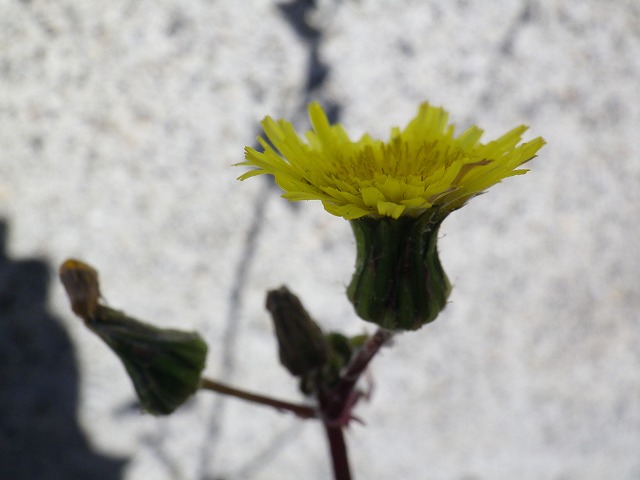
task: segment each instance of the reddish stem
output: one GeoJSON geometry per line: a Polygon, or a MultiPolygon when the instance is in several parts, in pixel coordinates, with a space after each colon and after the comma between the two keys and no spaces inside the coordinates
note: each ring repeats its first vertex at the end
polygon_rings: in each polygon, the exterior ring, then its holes
{"type": "Polygon", "coordinates": [[[343,372],[337,385],[322,394],[321,402],[321,410],[324,415],[325,422],[332,422],[343,423],[349,419],[349,410],[354,404],[353,398],[355,385],[375,355],[384,344],[393,336],[392,332],[382,329],[378,329],[365,343],[357,353],[343,372]]]}
{"type": "Polygon", "coordinates": [[[205,378],[201,378],[201,388],[260,404],[291,412],[304,419],[321,417],[323,422],[329,444],[332,461],[334,480],[351,480],[351,476],[343,428],[351,418],[351,410],[355,403],[356,398],[354,390],[358,380],[380,348],[393,336],[392,332],[380,328],[373,334],[357,352],[349,364],[342,373],[339,381],[334,387],[319,394],[319,408],[315,409],[311,407],[280,400],[234,388],[216,381],[205,378]]]}
{"type": "Polygon", "coordinates": [[[293,403],[253,393],[232,387],[216,381],[202,377],[200,388],[231,396],[252,402],[273,407],[279,410],[283,410],[291,412],[304,419],[313,418],[318,416],[316,409],[308,406],[293,403]]]}
{"type": "Polygon", "coordinates": [[[335,480],[351,480],[351,476],[346,445],[342,427],[330,425],[325,422],[324,425],[329,443],[333,470],[335,480]]]}
{"type": "Polygon", "coordinates": [[[338,384],[330,390],[323,392],[319,395],[320,408],[329,444],[334,475],[334,480],[351,480],[351,476],[346,445],[344,437],[343,428],[351,418],[351,409],[355,404],[356,399],[354,390],[358,380],[380,348],[391,338],[393,333],[379,328],[365,343],[342,373],[338,384]]]}

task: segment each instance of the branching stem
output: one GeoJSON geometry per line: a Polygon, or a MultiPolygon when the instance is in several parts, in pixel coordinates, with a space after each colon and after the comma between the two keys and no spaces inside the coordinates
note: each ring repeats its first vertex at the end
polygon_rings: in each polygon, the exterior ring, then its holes
{"type": "Polygon", "coordinates": [[[365,343],[357,353],[342,373],[339,381],[336,386],[324,393],[321,399],[321,410],[324,415],[323,419],[327,422],[336,422],[342,425],[349,420],[349,411],[353,404],[354,389],[360,377],[364,372],[373,358],[383,345],[393,336],[393,332],[383,329],[378,329],[365,343]]]}
{"type": "Polygon", "coordinates": [[[320,408],[329,444],[334,475],[334,480],[351,480],[351,475],[343,429],[352,418],[351,411],[357,399],[356,393],[354,390],[358,380],[380,348],[393,336],[392,332],[379,328],[365,343],[342,373],[339,381],[334,387],[321,393],[319,397],[320,403],[320,408]]]}
{"type": "Polygon", "coordinates": [[[341,374],[340,379],[334,387],[321,392],[318,396],[319,404],[317,408],[285,401],[235,388],[208,378],[202,378],[200,388],[275,408],[281,411],[291,412],[303,419],[318,418],[322,420],[328,438],[334,476],[334,480],[351,480],[351,476],[346,444],[344,436],[344,428],[352,418],[351,411],[357,399],[357,394],[354,390],[359,379],[373,358],[383,345],[393,336],[392,332],[382,329],[378,329],[355,354],[351,361],[341,374]]]}

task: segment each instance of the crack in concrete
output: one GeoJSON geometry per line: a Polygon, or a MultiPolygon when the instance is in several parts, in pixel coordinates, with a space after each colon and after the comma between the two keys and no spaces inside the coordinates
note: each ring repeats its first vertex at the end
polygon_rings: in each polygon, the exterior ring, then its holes
{"type": "MultiPolygon", "coordinates": [[[[229,298],[229,307],[222,344],[223,348],[220,358],[221,368],[220,381],[228,381],[233,375],[235,367],[235,351],[244,300],[244,287],[255,258],[255,252],[259,242],[270,192],[280,191],[272,178],[265,178],[262,189],[253,204],[253,217],[246,236],[241,256],[234,273],[234,281],[229,298]]],[[[323,32],[308,22],[309,15],[316,7],[316,0],[296,0],[290,3],[278,5],[278,9],[291,26],[308,50],[307,75],[297,114],[303,115],[309,102],[320,97],[330,70],[329,66],[322,61],[320,54],[320,46],[324,37],[323,32]]],[[[223,423],[226,398],[217,396],[210,410],[207,433],[201,451],[198,478],[205,480],[220,478],[211,473],[215,467],[215,453],[222,438],[223,423]]],[[[284,446],[294,440],[300,429],[288,430],[275,436],[267,449],[247,461],[233,476],[243,478],[252,475],[280,452],[284,446]]],[[[339,104],[329,101],[324,101],[325,110],[330,121],[334,123],[338,120],[341,108],[339,104]]],[[[288,203],[293,208],[297,207],[295,203],[288,203]]]]}
{"type": "MultiPolygon", "coordinates": [[[[219,378],[222,382],[228,382],[233,375],[235,368],[235,351],[244,300],[244,287],[253,263],[258,241],[261,233],[269,197],[269,185],[263,182],[263,187],[254,201],[253,210],[253,217],[246,235],[240,259],[233,274],[234,282],[230,292],[226,322],[222,343],[222,351],[220,356],[221,370],[219,378]]],[[[223,426],[224,414],[227,398],[223,396],[216,396],[210,409],[208,427],[201,452],[198,478],[205,480],[209,478],[208,472],[215,463],[215,452],[218,447],[223,426]]]]}
{"type": "Polygon", "coordinates": [[[496,94],[494,86],[499,75],[499,68],[501,63],[504,59],[512,56],[515,42],[516,42],[520,29],[523,25],[531,22],[535,16],[535,6],[533,0],[526,0],[523,4],[519,12],[515,17],[507,29],[496,50],[496,57],[491,63],[486,80],[485,86],[478,98],[478,107],[474,111],[479,111],[490,106],[496,94]]]}

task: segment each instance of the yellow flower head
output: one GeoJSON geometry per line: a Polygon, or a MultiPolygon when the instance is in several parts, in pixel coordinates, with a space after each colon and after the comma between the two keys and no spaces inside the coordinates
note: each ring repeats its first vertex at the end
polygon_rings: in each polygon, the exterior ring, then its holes
{"type": "Polygon", "coordinates": [[[351,220],[365,216],[398,218],[402,216],[415,217],[435,206],[444,215],[464,205],[469,199],[509,176],[523,174],[528,170],[517,168],[534,157],[545,141],[540,137],[526,143],[519,144],[527,126],[518,126],[494,141],[484,144],[479,141],[483,131],[474,125],[456,137],[453,125],[448,124],[448,112],[424,102],[419,108],[417,115],[404,129],[392,128],[389,140],[385,142],[366,135],[354,142],[350,139],[340,124],[331,125],[319,103],[311,103],[308,109],[312,127],[301,139],[290,122],[266,117],[262,123],[268,142],[262,137],[257,138],[265,151],[259,152],[249,147],[245,148],[245,161],[239,164],[256,168],[240,176],[240,180],[262,174],[271,174],[284,192],[283,197],[292,201],[320,200],[329,213],[351,220]]]}

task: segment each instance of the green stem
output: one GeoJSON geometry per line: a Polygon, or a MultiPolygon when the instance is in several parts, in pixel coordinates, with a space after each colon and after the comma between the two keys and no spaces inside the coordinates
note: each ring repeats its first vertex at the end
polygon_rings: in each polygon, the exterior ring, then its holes
{"type": "Polygon", "coordinates": [[[228,386],[228,385],[203,377],[201,380],[200,388],[235,397],[251,402],[273,407],[281,411],[288,411],[293,413],[299,417],[304,419],[315,418],[319,417],[315,408],[303,405],[280,400],[228,386]]]}

